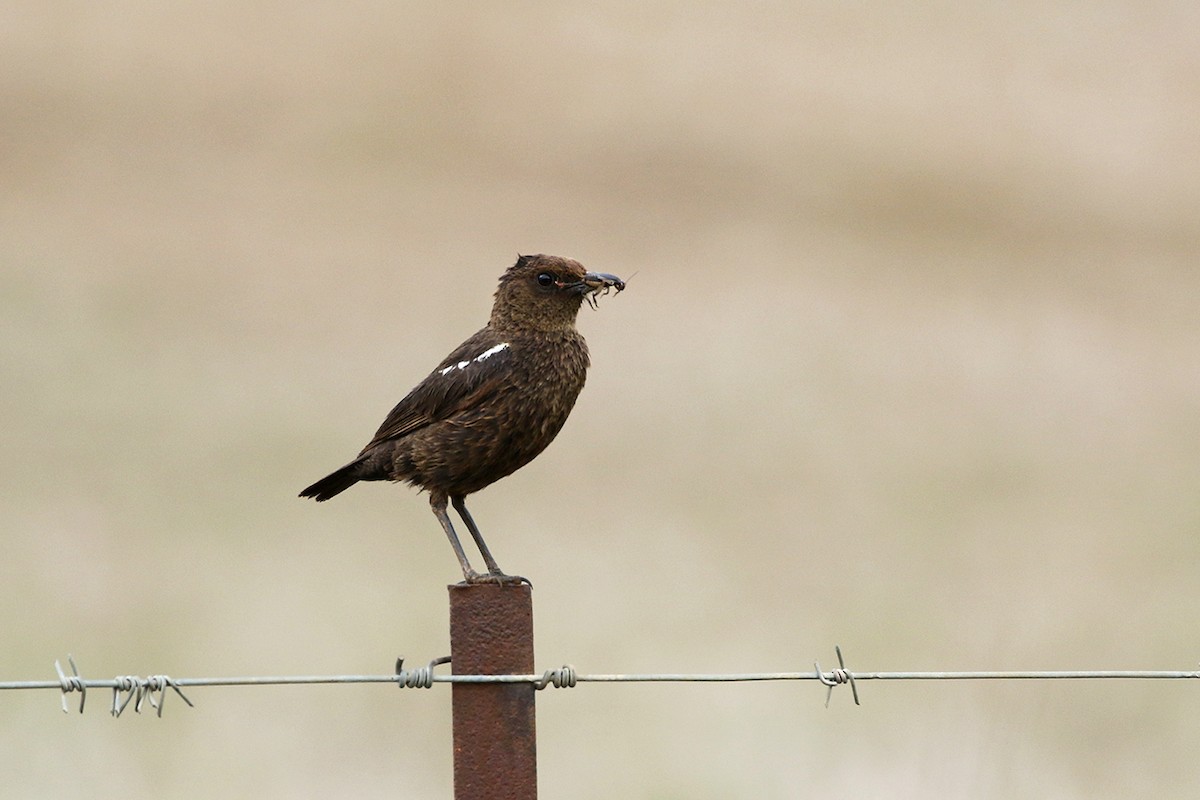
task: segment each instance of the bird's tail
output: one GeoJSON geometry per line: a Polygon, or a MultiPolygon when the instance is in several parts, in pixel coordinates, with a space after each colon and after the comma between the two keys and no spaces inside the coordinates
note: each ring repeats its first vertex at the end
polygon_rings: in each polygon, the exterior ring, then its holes
{"type": "Polygon", "coordinates": [[[319,502],[327,500],[346,490],[360,480],[358,476],[359,461],[357,460],[346,465],[304,489],[299,496],[312,498],[319,502]]]}

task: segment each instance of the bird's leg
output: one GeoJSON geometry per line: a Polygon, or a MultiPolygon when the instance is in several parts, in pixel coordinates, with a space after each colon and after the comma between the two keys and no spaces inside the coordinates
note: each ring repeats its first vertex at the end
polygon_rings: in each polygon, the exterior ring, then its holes
{"type": "Polygon", "coordinates": [[[456,510],[465,523],[486,563],[491,574],[504,574],[500,568],[486,545],[478,528],[466,507],[464,496],[452,496],[451,501],[456,510]]]}
{"type": "MultiPolygon", "coordinates": [[[[482,576],[471,567],[461,544],[453,527],[447,512],[447,496],[439,492],[432,492],[430,499],[431,507],[443,528],[451,544],[460,563],[466,583],[476,582],[487,576],[482,576]]],[[[476,533],[472,529],[473,536],[476,533]]]]}
{"type": "Polygon", "coordinates": [[[487,581],[493,581],[501,583],[524,583],[532,585],[528,579],[520,576],[511,576],[504,573],[490,552],[477,526],[465,505],[465,496],[451,496],[451,502],[466,525],[474,540],[488,567],[489,573],[476,579],[468,579],[468,582],[487,581]]]}

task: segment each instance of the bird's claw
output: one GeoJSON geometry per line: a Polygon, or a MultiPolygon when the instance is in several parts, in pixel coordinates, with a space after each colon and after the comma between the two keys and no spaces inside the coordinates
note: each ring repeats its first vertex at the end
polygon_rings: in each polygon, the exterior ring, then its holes
{"type": "Polygon", "coordinates": [[[479,584],[516,585],[526,584],[532,588],[532,582],[523,576],[509,575],[499,572],[480,573],[472,571],[471,573],[466,574],[463,583],[468,585],[479,584]]]}

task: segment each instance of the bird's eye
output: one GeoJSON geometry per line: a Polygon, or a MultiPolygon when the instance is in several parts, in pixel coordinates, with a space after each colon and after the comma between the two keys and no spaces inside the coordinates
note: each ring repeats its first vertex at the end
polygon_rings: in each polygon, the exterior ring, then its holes
{"type": "Polygon", "coordinates": [[[545,272],[538,274],[537,279],[538,284],[543,287],[551,287],[556,281],[555,276],[550,273],[545,272]]]}

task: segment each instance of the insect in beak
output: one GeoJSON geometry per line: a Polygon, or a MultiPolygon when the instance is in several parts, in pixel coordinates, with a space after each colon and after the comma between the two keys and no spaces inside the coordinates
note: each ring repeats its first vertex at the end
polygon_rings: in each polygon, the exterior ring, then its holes
{"type": "Polygon", "coordinates": [[[587,272],[580,281],[580,290],[584,293],[585,299],[593,309],[597,308],[596,298],[607,294],[614,289],[619,293],[624,290],[626,285],[624,281],[615,275],[605,273],[587,272]]]}

